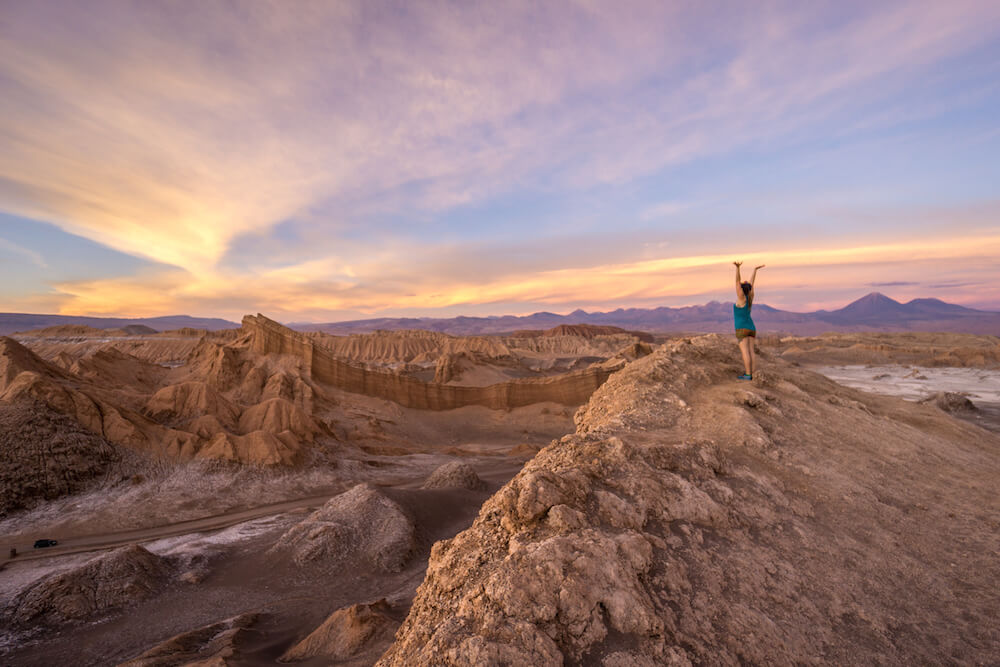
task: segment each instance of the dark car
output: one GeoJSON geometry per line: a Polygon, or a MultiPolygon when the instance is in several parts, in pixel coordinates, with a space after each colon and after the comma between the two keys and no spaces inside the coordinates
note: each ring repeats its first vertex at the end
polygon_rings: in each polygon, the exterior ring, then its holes
{"type": "Polygon", "coordinates": [[[44,548],[58,545],[57,544],[57,540],[51,539],[40,539],[35,541],[34,548],[44,548]]]}

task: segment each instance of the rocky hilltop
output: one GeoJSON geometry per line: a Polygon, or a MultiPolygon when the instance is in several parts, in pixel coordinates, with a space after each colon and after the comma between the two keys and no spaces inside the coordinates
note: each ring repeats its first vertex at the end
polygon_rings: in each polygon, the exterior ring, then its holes
{"type": "Polygon", "coordinates": [[[547,446],[483,506],[471,528],[433,547],[426,576],[409,614],[379,665],[561,664],[643,665],[738,664],[843,664],[992,663],[1000,652],[995,620],[1000,614],[1000,520],[1000,437],[955,420],[937,408],[854,391],[766,353],[753,384],[736,382],[732,343],[726,337],[706,336],[671,342],[612,376],[576,414],[577,431],[547,446]]]}

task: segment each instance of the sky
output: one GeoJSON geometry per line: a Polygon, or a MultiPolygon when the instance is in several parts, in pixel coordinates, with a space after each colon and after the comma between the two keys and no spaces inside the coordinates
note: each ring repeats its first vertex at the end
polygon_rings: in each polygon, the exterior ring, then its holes
{"type": "Polygon", "coordinates": [[[285,322],[323,322],[385,316],[493,315],[697,304],[734,298],[732,261],[766,265],[756,280],[757,301],[793,311],[836,308],[875,290],[902,301],[927,296],[986,310],[1000,309],[1000,3],[990,0],[844,2],[646,2],[583,0],[552,2],[155,2],[0,1],[0,311],[136,317],[179,314],[233,318],[258,311],[285,322]]]}

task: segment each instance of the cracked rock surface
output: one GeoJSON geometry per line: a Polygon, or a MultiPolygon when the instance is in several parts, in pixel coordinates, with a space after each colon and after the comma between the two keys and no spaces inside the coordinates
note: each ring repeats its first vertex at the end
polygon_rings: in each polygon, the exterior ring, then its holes
{"type": "Polygon", "coordinates": [[[612,376],[576,414],[577,431],[547,446],[484,505],[471,528],[434,546],[426,575],[409,614],[379,665],[534,665],[843,664],[990,663],[1000,652],[995,620],[1000,612],[1000,500],[1000,436],[955,420],[934,407],[854,391],[764,353],[753,383],[737,382],[738,354],[729,337],[704,336],[671,342],[612,376]]]}

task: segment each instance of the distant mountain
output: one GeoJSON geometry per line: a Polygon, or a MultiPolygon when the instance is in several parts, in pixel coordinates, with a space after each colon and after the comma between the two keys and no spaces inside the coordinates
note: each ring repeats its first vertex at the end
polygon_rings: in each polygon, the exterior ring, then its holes
{"type": "Polygon", "coordinates": [[[232,328],[238,328],[240,324],[217,318],[200,318],[183,315],[146,318],[110,318],[55,315],[42,314],[0,313],[0,335],[7,335],[11,333],[62,325],[82,325],[100,329],[114,329],[132,326],[145,326],[157,331],[177,329],[185,327],[213,330],[232,328]]]}
{"type": "MultiPolygon", "coordinates": [[[[630,330],[653,332],[730,332],[733,326],[732,304],[713,301],[706,304],[682,307],[622,308],[606,312],[587,312],[579,309],[564,315],[544,311],[525,316],[507,316],[436,318],[380,318],[329,323],[291,323],[289,327],[302,331],[318,331],[339,335],[385,330],[418,329],[461,335],[510,333],[521,330],[545,330],[564,325],[582,324],[619,327],[630,330]]],[[[837,310],[802,313],[780,310],[762,303],[754,304],[753,317],[760,331],[801,335],[812,335],[830,331],[940,331],[1000,335],[1000,313],[972,309],[933,298],[921,298],[902,303],[875,291],[837,310]]],[[[0,313],[0,335],[59,325],[83,325],[101,329],[120,328],[139,325],[161,331],[186,327],[214,330],[240,327],[237,323],[222,319],[179,316],[126,319],[34,314],[0,313]]]]}
{"type": "MultiPolygon", "coordinates": [[[[566,315],[544,312],[524,316],[461,317],[449,318],[383,318],[319,324],[293,323],[290,327],[303,331],[318,331],[339,335],[370,332],[376,330],[424,329],[459,335],[508,333],[526,329],[547,329],[562,325],[590,324],[653,332],[729,332],[733,325],[732,303],[712,302],[702,305],[681,307],[633,308],[589,313],[580,309],[566,315]]],[[[799,335],[813,335],[828,331],[940,331],[1000,335],[1000,313],[976,310],[930,298],[915,299],[904,304],[875,291],[837,310],[801,313],[780,310],[762,303],[754,305],[753,316],[759,330],[799,335]]]]}

